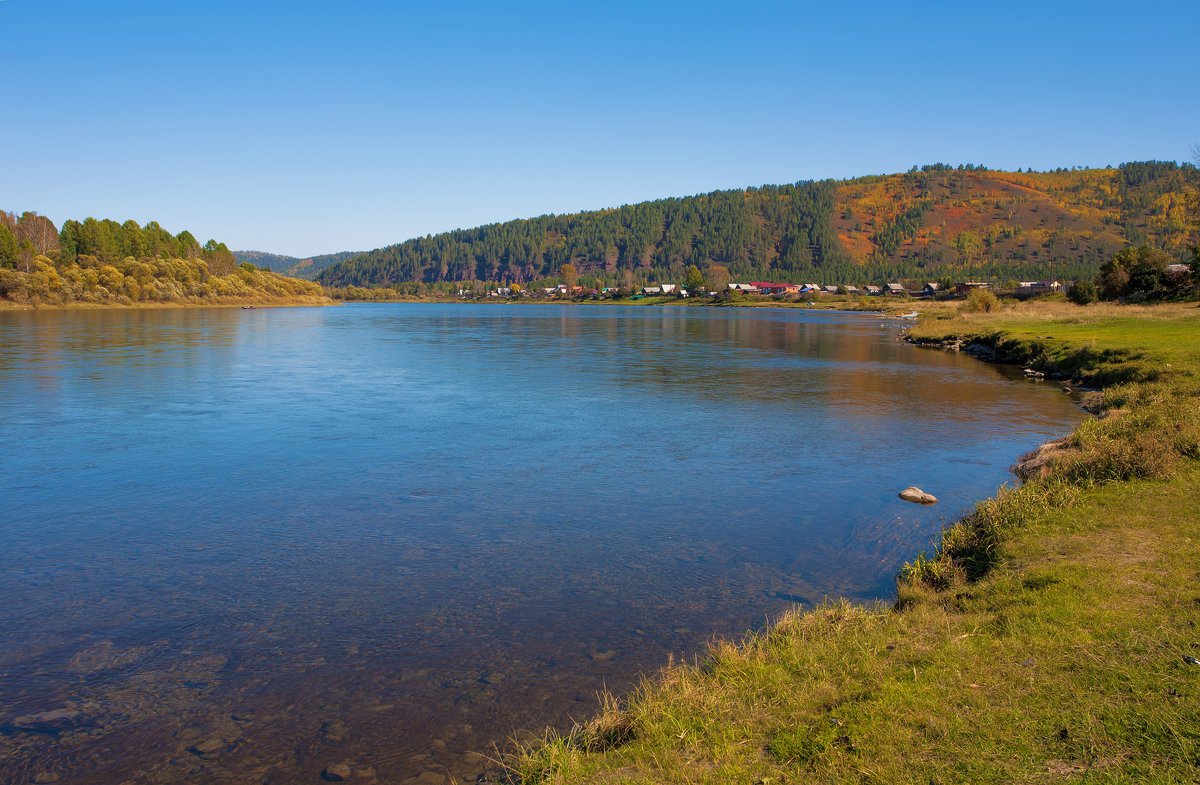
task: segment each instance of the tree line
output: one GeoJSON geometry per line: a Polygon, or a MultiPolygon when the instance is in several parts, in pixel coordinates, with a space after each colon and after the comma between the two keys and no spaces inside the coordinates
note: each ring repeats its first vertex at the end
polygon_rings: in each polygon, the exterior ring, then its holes
{"type": "Polygon", "coordinates": [[[0,210],[0,267],[16,268],[23,267],[28,273],[34,256],[55,254],[56,261],[65,265],[74,264],[81,255],[93,258],[101,264],[109,264],[126,258],[143,259],[155,258],[204,259],[212,271],[222,274],[232,272],[236,265],[235,258],[226,245],[211,239],[202,246],[188,230],[173,235],[153,220],[143,226],[132,220],[121,223],[108,219],[99,220],[90,217],[81,221],[67,220],[59,230],[50,219],[29,210],[18,215],[0,210]]]}
{"type": "Polygon", "coordinates": [[[68,220],[59,229],[46,217],[30,211],[19,214],[0,211],[0,299],[33,304],[169,302],[206,302],[224,298],[267,299],[325,296],[320,285],[275,275],[248,264],[238,265],[225,244],[211,239],[202,246],[188,230],[172,234],[153,221],[145,224],[88,218],[82,221],[68,220]]]}

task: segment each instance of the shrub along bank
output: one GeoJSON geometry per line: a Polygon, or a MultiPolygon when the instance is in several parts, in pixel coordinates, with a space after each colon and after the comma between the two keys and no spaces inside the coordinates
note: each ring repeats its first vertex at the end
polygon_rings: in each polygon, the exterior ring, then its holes
{"type": "Polygon", "coordinates": [[[946,531],[935,553],[919,555],[900,572],[894,607],[864,608],[842,603],[792,612],[741,642],[717,642],[701,661],[669,667],[589,722],[529,743],[510,765],[519,782],[775,783],[800,782],[908,783],[1089,781],[1195,782],[1200,770],[1200,461],[1200,308],[1079,306],[1046,303],[918,323],[910,340],[933,345],[981,347],[997,358],[1104,387],[1087,402],[1098,415],[1024,465],[1027,482],[980,504],[974,513],[946,531]]]}
{"type": "Polygon", "coordinates": [[[104,265],[84,255],[68,265],[45,256],[35,256],[29,266],[29,271],[0,268],[0,305],[35,306],[100,305],[260,303],[284,302],[326,303],[331,301],[318,284],[261,270],[246,264],[224,274],[215,274],[204,259],[155,258],[139,260],[131,257],[104,265]]]}

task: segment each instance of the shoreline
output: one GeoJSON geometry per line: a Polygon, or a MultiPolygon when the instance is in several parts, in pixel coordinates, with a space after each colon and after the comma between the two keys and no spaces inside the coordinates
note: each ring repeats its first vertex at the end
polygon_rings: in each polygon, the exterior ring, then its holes
{"type": "MultiPolygon", "coordinates": [[[[975,511],[947,527],[935,554],[917,553],[898,575],[894,604],[886,610],[858,608],[843,601],[812,610],[796,609],[737,642],[717,641],[695,665],[669,665],[623,699],[606,696],[604,712],[566,734],[550,733],[521,747],[510,766],[520,782],[579,782],[603,779],[616,769],[657,783],[692,777],[699,759],[708,767],[764,781],[860,781],[866,738],[890,728],[945,721],[922,704],[916,667],[910,680],[891,676],[892,710],[880,712],[882,698],[848,695],[833,701],[838,717],[825,700],[777,711],[784,721],[764,722],[759,716],[763,691],[810,689],[810,669],[821,670],[827,685],[817,692],[839,692],[840,681],[856,681],[846,651],[862,649],[863,640],[894,637],[899,626],[940,651],[965,647],[961,640],[1003,638],[974,631],[947,638],[958,617],[1017,613],[994,601],[982,612],[972,600],[1008,580],[1012,551],[1044,549],[1043,543],[1025,532],[1042,526],[1052,538],[1066,536],[1045,521],[1077,517],[1078,506],[1099,503],[1115,509],[1099,522],[1118,527],[1120,498],[1134,483],[1165,483],[1164,495],[1192,492],[1200,450],[1192,442],[1158,445],[1164,452],[1158,465],[1145,464],[1130,444],[1162,436],[1143,430],[1147,409],[1185,404],[1195,410],[1200,391],[1193,369],[1179,369],[1147,354],[1045,335],[1047,324],[1072,323],[1033,320],[1031,336],[974,324],[941,325],[923,320],[904,332],[910,345],[969,352],[987,363],[1020,365],[1097,388],[1082,405],[1094,414],[1068,434],[1016,459],[1040,458],[1021,485],[980,502],[975,511]],[[692,744],[667,739],[665,726],[694,728],[692,744]],[[781,661],[808,661],[801,672],[779,667],[781,661]],[[763,753],[746,758],[746,745],[763,753]],[[707,699],[706,691],[720,695],[720,702],[707,699]]],[[[924,753],[909,761],[870,742],[883,781],[911,778],[936,781],[961,764],[949,754],[930,760],[920,734],[905,733],[891,748],[913,744],[924,753]]],[[[992,652],[987,660],[952,658],[943,665],[945,679],[971,679],[965,694],[977,703],[981,686],[999,668],[992,652]]],[[[1010,744],[1000,740],[988,747],[992,774],[979,779],[1013,779],[1037,775],[1011,762],[1010,744]]],[[[1072,565],[1029,560],[1039,572],[1072,572],[1072,565]]],[[[1067,670],[1051,673],[1050,688],[1075,687],[1067,670]]],[[[954,736],[969,750],[976,718],[954,736]]],[[[1081,753],[1061,749],[1054,759],[1071,768],[1081,753]]],[[[889,660],[900,646],[894,639],[873,656],[889,660]]],[[[1125,768],[1140,772],[1145,756],[1129,756],[1125,768]]],[[[1037,645],[1053,648],[1053,636],[1033,636],[1037,645]]],[[[1095,677],[1108,680],[1113,674],[1102,668],[1095,677]]],[[[794,696],[779,696],[780,704],[796,703],[794,696]]],[[[1193,775],[1199,767],[1194,760],[1184,768],[1193,775]]],[[[1121,621],[1138,624],[1137,615],[1121,621]]],[[[1069,728],[1057,741],[1070,739],[1069,728]]]]}
{"type": "Polygon", "coordinates": [[[208,308],[239,308],[250,305],[256,308],[297,307],[321,307],[345,304],[343,302],[329,298],[301,298],[264,299],[240,298],[212,302],[158,301],[122,303],[95,303],[75,302],[60,304],[29,304],[0,300],[0,312],[71,311],[118,310],[144,310],[208,308]]]}

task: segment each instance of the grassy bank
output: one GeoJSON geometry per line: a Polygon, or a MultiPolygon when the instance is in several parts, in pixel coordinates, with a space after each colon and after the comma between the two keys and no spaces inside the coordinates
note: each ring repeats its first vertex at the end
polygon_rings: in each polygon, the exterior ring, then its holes
{"type": "Polygon", "coordinates": [[[894,607],[869,609],[840,604],[794,612],[741,642],[719,642],[698,662],[671,666],[573,732],[532,740],[513,764],[514,776],[525,783],[624,782],[859,782],[902,783],[1000,782],[1195,782],[1200,775],[1200,501],[1200,311],[1194,307],[1128,308],[1030,304],[993,313],[924,320],[913,329],[913,340],[937,345],[968,346],[1086,383],[1108,385],[1089,402],[1099,414],[1025,466],[1029,481],[979,505],[976,512],[947,531],[937,552],[914,558],[900,574],[894,607]]]}

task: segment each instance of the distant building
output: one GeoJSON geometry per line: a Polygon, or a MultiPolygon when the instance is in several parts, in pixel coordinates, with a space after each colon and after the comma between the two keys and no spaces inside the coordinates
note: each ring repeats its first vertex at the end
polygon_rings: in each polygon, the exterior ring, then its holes
{"type": "Polygon", "coordinates": [[[928,282],[922,290],[922,294],[926,296],[936,296],[940,288],[938,282],[928,282]]]}
{"type": "Polygon", "coordinates": [[[1051,280],[1049,281],[1026,281],[1018,282],[1018,287],[1014,290],[1014,294],[1018,296],[1035,296],[1063,290],[1063,285],[1058,280],[1051,280]]]}
{"type": "Polygon", "coordinates": [[[752,282],[748,285],[758,291],[764,294],[773,295],[779,294],[796,293],[800,291],[800,286],[796,284],[765,282],[752,282]]]}
{"type": "Polygon", "coordinates": [[[867,285],[863,288],[868,296],[872,296],[881,295],[882,291],[881,287],[876,286],[872,285],[867,285]]]}
{"type": "Polygon", "coordinates": [[[991,288],[991,284],[987,282],[959,282],[955,284],[955,291],[958,296],[963,296],[973,289],[987,289],[991,288]]]}
{"type": "Polygon", "coordinates": [[[898,283],[886,283],[884,289],[884,293],[891,295],[907,295],[908,293],[906,288],[902,285],[898,283]]]}
{"type": "Polygon", "coordinates": [[[675,293],[679,290],[679,285],[675,284],[661,284],[656,286],[643,287],[642,293],[651,296],[657,296],[675,293]]]}

